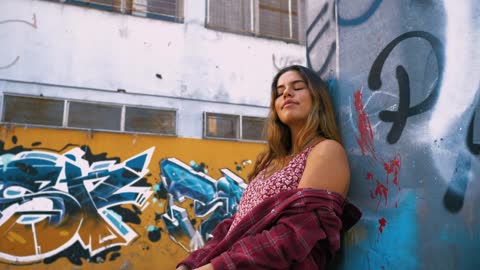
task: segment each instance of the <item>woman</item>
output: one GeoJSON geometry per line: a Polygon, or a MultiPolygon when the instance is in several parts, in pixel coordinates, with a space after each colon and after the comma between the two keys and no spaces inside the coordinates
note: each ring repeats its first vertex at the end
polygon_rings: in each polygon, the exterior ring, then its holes
{"type": "Polygon", "coordinates": [[[258,157],[253,170],[249,176],[250,182],[241,199],[237,213],[231,219],[227,219],[218,224],[213,233],[213,239],[201,249],[194,252],[179,264],[178,269],[219,270],[228,269],[323,269],[328,261],[333,257],[340,246],[340,233],[346,231],[358,221],[361,215],[360,211],[346,200],[349,184],[350,174],[347,157],[343,148],[326,84],[311,70],[302,66],[294,65],[283,69],[274,77],[271,92],[270,113],[267,121],[267,149],[258,157]]]}

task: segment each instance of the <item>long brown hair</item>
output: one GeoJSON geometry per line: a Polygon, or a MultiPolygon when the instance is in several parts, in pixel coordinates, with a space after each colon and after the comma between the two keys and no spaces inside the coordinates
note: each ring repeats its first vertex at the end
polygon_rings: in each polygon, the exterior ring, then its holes
{"type": "Polygon", "coordinates": [[[272,163],[275,169],[284,165],[285,161],[289,154],[295,154],[299,152],[307,145],[303,144],[310,142],[314,137],[318,135],[328,139],[332,139],[341,143],[341,139],[335,118],[333,106],[329,95],[327,86],[323,80],[312,70],[303,66],[297,65],[293,65],[284,68],[277,73],[273,79],[271,87],[271,93],[270,110],[265,127],[267,138],[266,150],[259,155],[255,163],[253,171],[248,175],[248,179],[251,180],[258,175],[261,170],[272,163]],[[275,108],[275,101],[277,97],[277,84],[280,76],[289,71],[296,71],[306,83],[312,97],[312,110],[307,119],[306,124],[300,131],[296,142],[292,142],[291,132],[288,126],[281,122],[275,108]]]}

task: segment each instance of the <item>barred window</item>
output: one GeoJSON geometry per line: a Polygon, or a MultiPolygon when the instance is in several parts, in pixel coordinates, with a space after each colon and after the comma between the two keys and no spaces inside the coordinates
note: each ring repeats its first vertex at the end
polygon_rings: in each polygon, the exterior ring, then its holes
{"type": "Polygon", "coordinates": [[[135,15],[172,21],[179,22],[183,22],[184,18],[184,0],[135,0],[132,13],[135,15]]]}
{"type": "Polygon", "coordinates": [[[177,22],[183,22],[184,18],[184,8],[183,10],[184,0],[45,0],[45,1],[65,3],[98,9],[140,16],[177,22]]]}
{"type": "Polygon", "coordinates": [[[158,109],[148,108],[133,107],[127,106],[125,114],[125,131],[155,133],[170,135],[176,135],[176,112],[172,110],[162,110],[158,109]]]}
{"type": "Polygon", "coordinates": [[[208,5],[207,26],[217,29],[231,31],[246,33],[252,32],[254,31],[253,24],[252,10],[251,0],[238,0],[234,1],[222,0],[209,0],[208,5]]]}
{"type": "Polygon", "coordinates": [[[241,121],[242,127],[242,139],[247,140],[251,140],[260,141],[265,140],[264,133],[264,128],[266,119],[265,118],[257,117],[252,117],[244,116],[241,121]]]}
{"type": "Polygon", "coordinates": [[[70,102],[69,108],[68,119],[68,127],[87,128],[92,129],[115,130],[120,130],[121,116],[121,106],[80,102],[70,102]]]}
{"type": "Polygon", "coordinates": [[[30,97],[7,95],[6,93],[3,98],[3,114],[2,121],[5,122],[42,125],[57,126],[61,126],[63,117],[64,105],[64,100],[59,100],[44,98],[30,97]]]}
{"type": "Polygon", "coordinates": [[[259,0],[259,33],[266,36],[275,37],[280,37],[289,39],[298,40],[298,23],[297,0],[259,0]]]}
{"type": "Polygon", "coordinates": [[[301,15],[304,7],[304,0],[207,0],[208,9],[207,20],[207,27],[214,29],[222,30],[241,33],[249,33],[255,35],[276,38],[284,40],[288,40],[301,43],[305,43],[304,25],[304,21],[301,15]]]}

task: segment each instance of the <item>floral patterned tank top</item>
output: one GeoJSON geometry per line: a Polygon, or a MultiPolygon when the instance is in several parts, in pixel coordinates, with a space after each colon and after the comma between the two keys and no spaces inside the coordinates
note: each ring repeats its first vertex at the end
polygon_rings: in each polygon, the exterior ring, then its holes
{"type": "Polygon", "coordinates": [[[253,208],[264,200],[273,196],[283,191],[295,189],[297,188],[304,171],[308,155],[315,145],[315,144],[306,148],[295,156],[288,164],[281,169],[277,171],[267,178],[265,178],[265,169],[261,170],[255,178],[253,179],[244,192],[240,201],[238,210],[230,227],[229,232],[233,230],[243,217],[245,217],[253,208]]]}

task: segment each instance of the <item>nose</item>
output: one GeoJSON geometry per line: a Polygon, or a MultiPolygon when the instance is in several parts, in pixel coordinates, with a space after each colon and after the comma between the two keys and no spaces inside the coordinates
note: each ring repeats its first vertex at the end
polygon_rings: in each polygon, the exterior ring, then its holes
{"type": "Polygon", "coordinates": [[[287,87],[286,88],[283,93],[283,97],[286,98],[284,97],[289,97],[290,95],[290,97],[294,95],[293,93],[294,93],[293,89],[289,86],[287,87]]]}

